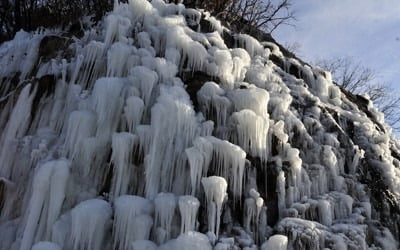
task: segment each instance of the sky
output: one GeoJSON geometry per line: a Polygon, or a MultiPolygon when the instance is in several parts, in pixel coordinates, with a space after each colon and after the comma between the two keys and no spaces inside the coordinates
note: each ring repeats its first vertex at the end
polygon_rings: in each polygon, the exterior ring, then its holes
{"type": "Polygon", "coordinates": [[[272,35],[282,45],[300,43],[300,49],[296,54],[307,62],[311,62],[321,59],[339,58],[350,57],[354,60],[374,70],[380,81],[390,84],[400,93],[400,0],[292,0],[293,6],[297,20],[294,28],[290,26],[280,26],[272,35]]]}

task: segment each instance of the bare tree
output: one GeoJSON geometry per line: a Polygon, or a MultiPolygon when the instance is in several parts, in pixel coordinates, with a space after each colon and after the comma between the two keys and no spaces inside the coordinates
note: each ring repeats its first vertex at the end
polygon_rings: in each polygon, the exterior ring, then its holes
{"type": "Polygon", "coordinates": [[[375,79],[375,74],[370,68],[364,67],[359,62],[355,62],[349,57],[344,58],[338,58],[330,60],[319,60],[316,64],[321,67],[331,72],[335,81],[338,85],[351,92],[357,94],[364,93],[368,90],[373,89],[367,85],[371,85],[375,79]]]}
{"type": "Polygon", "coordinates": [[[66,26],[75,22],[85,15],[89,15],[93,17],[94,20],[100,20],[107,11],[111,10],[114,0],[30,0],[0,0],[0,42],[10,39],[21,29],[28,31],[36,30],[37,28],[44,27],[48,28],[53,27],[66,26]]]}
{"type": "Polygon", "coordinates": [[[354,94],[367,94],[376,107],[384,114],[386,122],[396,131],[400,131],[400,95],[387,84],[377,81],[377,77],[375,72],[369,68],[362,66],[360,62],[356,62],[349,57],[345,58],[340,58],[329,60],[318,60],[315,64],[326,70],[330,71],[332,73],[333,79],[339,86],[354,94]]]}
{"type": "Polygon", "coordinates": [[[295,19],[294,13],[292,9],[292,4],[290,0],[281,0],[277,1],[267,0],[232,0],[226,9],[226,14],[231,20],[236,21],[240,21],[246,24],[242,27],[248,28],[250,27],[264,30],[271,33],[277,28],[282,25],[293,25],[293,22],[295,19]]]}
{"type": "Polygon", "coordinates": [[[189,0],[184,2],[185,4],[193,7],[204,8],[221,19],[226,21],[236,26],[237,31],[242,32],[247,31],[250,29],[259,29],[271,33],[277,28],[282,25],[293,25],[295,18],[292,8],[292,4],[291,0],[213,0],[209,1],[189,0]]]}

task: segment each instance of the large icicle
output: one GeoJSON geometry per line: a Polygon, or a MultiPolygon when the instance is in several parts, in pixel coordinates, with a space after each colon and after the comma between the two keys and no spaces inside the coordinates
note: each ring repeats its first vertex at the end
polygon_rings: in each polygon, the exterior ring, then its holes
{"type": "Polygon", "coordinates": [[[21,243],[21,250],[29,250],[34,242],[34,239],[50,239],[52,227],[59,215],[64,199],[66,186],[69,175],[70,162],[65,159],[60,159],[58,160],[48,161],[40,167],[36,173],[32,183],[32,193],[26,216],[26,223],[21,243]]]}
{"type": "Polygon", "coordinates": [[[129,195],[124,195],[115,199],[115,211],[113,228],[114,234],[114,241],[113,248],[116,249],[123,250],[130,249],[131,243],[136,240],[148,240],[151,229],[153,225],[153,220],[151,216],[154,211],[154,206],[150,201],[142,197],[129,195]]]}
{"type": "Polygon", "coordinates": [[[265,119],[263,116],[256,115],[252,110],[244,109],[239,112],[234,112],[230,119],[231,123],[235,128],[236,136],[233,140],[239,145],[247,152],[254,156],[260,157],[263,161],[267,161],[268,151],[268,142],[267,138],[269,126],[269,120],[267,115],[265,119]]]}
{"type": "Polygon", "coordinates": [[[87,200],[80,203],[71,210],[71,238],[73,245],[73,250],[87,249],[88,250],[100,250],[102,247],[104,238],[111,224],[112,209],[109,203],[103,200],[99,199],[90,199],[92,200],[87,200]]]}
{"type": "Polygon", "coordinates": [[[151,124],[151,128],[153,132],[153,139],[146,163],[146,197],[154,197],[159,191],[166,192],[173,191],[178,194],[184,194],[186,187],[186,180],[180,178],[176,178],[177,173],[181,173],[185,170],[186,160],[184,157],[184,151],[192,142],[198,133],[199,123],[196,118],[188,95],[181,86],[176,86],[170,87],[162,86],[160,90],[160,95],[156,103],[152,109],[151,124]]]}
{"type": "Polygon", "coordinates": [[[96,81],[93,89],[92,100],[95,110],[97,114],[97,129],[96,136],[109,140],[119,121],[119,117],[122,110],[123,101],[120,96],[123,85],[122,79],[118,78],[101,78],[96,81]]]}
{"type": "Polygon", "coordinates": [[[154,218],[155,223],[155,227],[160,226],[159,230],[157,231],[164,230],[165,230],[165,236],[163,239],[159,239],[159,241],[164,243],[165,241],[170,239],[171,235],[171,230],[172,222],[177,204],[177,199],[173,193],[160,193],[155,197],[154,201],[155,209],[155,220],[154,218]]]}
{"type": "Polygon", "coordinates": [[[214,152],[216,159],[216,167],[215,171],[218,175],[224,177],[228,182],[230,191],[232,191],[234,199],[234,204],[237,200],[241,201],[242,190],[243,188],[244,170],[246,157],[246,153],[240,147],[225,140],[221,140],[217,138],[213,137],[207,137],[208,140],[211,141],[214,147],[214,152]]]}
{"type": "Polygon", "coordinates": [[[12,169],[14,158],[13,158],[17,149],[16,140],[22,137],[26,132],[28,128],[31,111],[32,103],[35,95],[33,92],[31,95],[31,84],[27,84],[23,89],[20,94],[18,100],[13,109],[6,127],[0,134],[0,143],[2,147],[0,151],[0,176],[7,178],[9,178],[12,174],[13,169],[12,169]]]}
{"type": "Polygon", "coordinates": [[[128,193],[133,177],[133,170],[134,166],[132,162],[132,158],[133,154],[134,146],[139,140],[137,136],[126,132],[122,132],[120,133],[114,133],[112,136],[112,149],[111,162],[113,165],[113,173],[112,184],[110,194],[112,198],[128,193]]]}
{"type": "Polygon", "coordinates": [[[124,108],[124,114],[126,119],[128,130],[130,133],[134,133],[136,129],[136,128],[140,123],[144,110],[144,103],[142,99],[138,97],[134,96],[132,96],[126,99],[126,105],[124,108]]]}
{"type": "Polygon", "coordinates": [[[190,232],[191,231],[195,231],[196,227],[196,224],[197,212],[199,208],[200,204],[199,200],[196,197],[192,196],[180,196],[179,199],[179,207],[181,215],[181,234],[190,232]]]}
{"type": "Polygon", "coordinates": [[[189,163],[190,169],[191,187],[192,187],[191,191],[192,195],[195,195],[197,190],[199,189],[200,185],[201,178],[206,176],[212,157],[213,147],[212,143],[205,138],[201,137],[197,137],[194,142],[193,141],[194,146],[185,150],[189,163]]]}
{"type": "Polygon", "coordinates": [[[86,110],[81,110],[79,111],[75,111],[71,113],[68,122],[68,126],[67,130],[65,146],[66,146],[67,156],[73,159],[78,156],[78,154],[81,150],[82,145],[81,144],[84,139],[94,136],[96,132],[96,116],[93,112],[86,110]]]}
{"type": "Polygon", "coordinates": [[[218,238],[219,233],[220,221],[221,212],[223,203],[227,196],[227,183],[225,179],[221,177],[217,176],[208,177],[202,178],[202,184],[206,195],[207,203],[208,223],[208,227],[209,231],[213,233],[218,238]]]}

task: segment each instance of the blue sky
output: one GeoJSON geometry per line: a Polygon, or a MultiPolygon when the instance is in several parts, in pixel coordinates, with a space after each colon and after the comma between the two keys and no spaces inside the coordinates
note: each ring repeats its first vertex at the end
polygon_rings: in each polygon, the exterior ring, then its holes
{"type": "Polygon", "coordinates": [[[318,59],[325,59],[343,57],[351,57],[356,61],[360,61],[364,65],[374,70],[381,81],[389,83],[400,92],[400,0],[292,0],[297,19],[295,28],[287,26],[278,28],[273,34],[276,40],[282,44],[298,42],[301,46],[297,55],[307,61],[314,61],[318,59]]]}

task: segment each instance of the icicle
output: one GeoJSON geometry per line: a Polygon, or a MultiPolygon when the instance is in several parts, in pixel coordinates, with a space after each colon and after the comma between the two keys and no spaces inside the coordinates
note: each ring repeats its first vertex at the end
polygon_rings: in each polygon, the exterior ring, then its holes
{"type": "Polygon", "coordinates": [[[144,153],[145,156],[150,150],[151,144],[153,139],[150,125],[138,125],[136,129],[136,133],[139,137],[140,141],[139,145],[140,147],[140,151],[144,153]]]}
{"type": "Polygon", "coordinates": [[[67,151],[66,153],[72,160],[76,157],[81,150],[81,144],[83,140],[90,137],[95,135],[96,131],[96,116],[92,111],[87,111],[81,110],[83,111],[75,111],[70,114],[68,121],[68,126],[66,135],[66,139],[65,146],[67,151]]]}
{"type": "Polygon", "coordinates": [[[126,132],[119,133],[114,133],[112,136],[112,149],[111,162],[114,166],[113,173],[113,177],[111,186],[110,197],[113,198],[128,193],[129,188],[133,173],[133,169],[132,158],[134,146],[139,140],[137,136],[126,132]]]}
{"type": "Polygon", "coordinates": [[[261,248],[263,250],[287,250],[288,240],[287,236],[281,235],[274,235],[270,237],[267,242],[264,243],[261,248]]]}
{"type": "Polygon", "coordinates": [[[115,211],[113,228],[114,234],[114,238],[113,249],[117,249],[121,250],[130,249],[130,245],[133,241],[138,240],[147,240],[149,236],[150,231],[153,224],[153,220],[151,216],[149,216],[153,214],[154,208],[153,204],[148,200],[142,197],[129,195],[124,195],[115,199],[114,206],[115,204],[115,211]]]}
{"type": "MultiPolygon", "coordinates": [[[[105,47],[104,43],[96,41],[92,41],[87,45],[85,46],[83,55],[84,61],[83,73],[77,82],[85,85],[82,86],[92,86],[92,82],[98,78],[102,72],[101,72],[104,68],[105,64],[104,53],[105,47]]],[[[79,64],[76,65],[77,69],[79,69],[79,64]]]]}
{"type": "Polygon", "coordinates": [[[20,250],[29,250],[34,242],[34,238],[39,239],[49,239],[52,227],[60,212],[64,200],[67,181],[69,177],[69,172],[70,162],[64,158],[59,160],[49,161],[47,162],[39,168],[34,177],[32,184],[32,194],[26,216],[26,224],[23,235],[20,250]]]}
{"type": "Polygon", "coordinates": [[[179,208],[181,215],[181,234],[190,232],[191,231],[195,231],[196,227],[196,224],[197,212],[199,208],[200,204],[199,200],[196,197],[187,195],[188,196],[180,196],[179,199],[179,208]]]}
{"type": "Polygon", "coordinates": [[[132,47],[129,45],[119,42],[118,43],[114,43],[108,51],[107,54],[107,71],[106,76],[109,77],[121,77],[125,76],[128,72],[127,66],[127,62],[129,57],[133,52],[132,47]]]}
{"type": "Polygon", "coordinates": [[[202,137],[197,137],[194,142],[194,147],[189,148],[185,150],[189,163],[190,169],[191,187],[192,187],[191,191],[192,195],[195,195],[197,190],[199,189],[200,185],[201,178],[207,174],[209,165],[211,161],[213,149],[213,145],[204,138],[202,137]]]}
{"type": "Polygon", "coordinates": [[[234,204],[238,200],[240,203],[241,199],[242,192],[244,173],[244,169],[246,157],[246,153],[238,146],[231,143],[227,141],[218,139],[214,137],[207,137],[208,140],[213,143],[215,156],[217,162],[215,172],[219,175],[225,178],[229,183],[229,189],[232,191],[234,199],[234,204]]]}
{"type": "Polygon", "coordinates": [[[218,21],[215,17],[211,16],[207,16],[209,17],[204,18],[209,21],[213,30],[217,31],[218,33],[222,34],[223,28],[223,27],[221,23],[219,19],[218,21]]]}
{"type": "Polygon", "coordinates": [[[188,9],[184,9],[183,14],[193,23],[190,25],[199,24],[201,17],[201,12],[195,9],[187,8],[188,9]]]}
{"type": "Polygon", "coordinates": [[[141,22],[142,22],[144,16],[150,14],[154,9],[151,3],[146,0],[129,0],[129,4],[131,8],[133,18],[132,23],[141,22]]]}
{"type": "Polygon", "coordinates": [[[116,40],[120,41],[124,41],[129,34],[129,33],[132,28],[131,20],[125,17],[119,15],[113,14],[111,14],[106,17],[105,22],[106,29],[105,40],[105,47],[107,48],[116,40]]]}
{"type": "Polygon", "coordinates": [[[239,46],[244,48],[247,50],[251,57],[253,57],[258,54],[261,54],[264,50],[263,46],[253,37],[250,36],[246,34],[239,34],[235,36],[235,39],[238,40],[239,46]]]}
{"type": "Polygon", "coordinates": [[[92,101],[96,111],[97,115],[97,129],[96,136],[106,139],[111,138],[111,133],[115,130],[117,125],[119,121],[119,117],[122,110],[122,99],[120,95],[123,85],[122,79],[117,78],[100,78],[95,83],[92,95],[92,101]]]}
{"type": "Polygon", "coordinates": [[[222,50],[216,49],[213,54],[213,58],[218,68],[217,76],[218,76],[221,82],[221,83],[225,84],[229,86],[233,85],[235,78],[234,80],[234,75],[232,74],[233,68],[233,63],[231,53],[227,50],[222,50]]]}
{"type": "Polygon", "coordinates": [[[16,140],[24,136],[28,128],[31,111],[32,104],[35,94],[30,92],[31,88],[31,84],[27,84],[22,90],[9,118],[9,120],[5,128],[1,133],[0,139],[0,143],[2,147],[0,151],[0,176],[7,178],[11,177],[14,158],[14,156],[17,149],[16,140]]]}
{"type": "Polygon", "coordinates": [[[39,242],[34,245],[31,250],[62,250],[62,248],[58,245],[55,243],[51,242],[47,242],[41,241],[43,242],[39,242]]]}
{"type": "Polygon", "coordinates": [[[233,66],[232,73],[235,78],[235,82],[241,82],[244,80],[247,70],[251,63],[251,59],[249,55],[246,50],[239,48],[235,48],[237,49],[232,49],[233,66]]]}
{"type": "Polygon", "coordinates": [[[138,97],[134,96],[130,96],[126,101],[126,105],[124,108],[124,114],[127,122],[128,130],[130,133],[134,133],[142,118],[143,113],[144,109],[144,104],[143,100],[138,97]]]}
{"type": "Polygon", "coordinates": [[[151,116],[151,126],[153,139],[148,157],[148,162],[146,162],[146,197],[153,197],[159,192],[169,192],[173,190],[178,194],[183,194],[188,188],[185,179],[180,178],[176,178],[176,174],[185,171],[186,161],[184,151],[198,134],[199,123],[196,118],[193,108],[188,95],[181,86],[171,86],[173,87],[162,86],[160,90],[160,95],[155,105],[153,106],[151,116]]]}
{"type": "Polygon", "coordinates": [[[112,211],[110,204],[103,200],[97,199],[90,199],[92,200],[87,200],[80,203],[71,210],[71,237],[73,246],[73,250],[83,249],[94,250],[98,250],[102,249],[103,241],[111,221],[112,211]]]}
{"type": "Polygon", "coordinates": [[[221,177],[217,176],[213,176],[207,177],[202,178],[202,183],[206,196],[207,201],[208,221],[208,230],[216,235],[217,239],[219,234],[220,220],[222,205],[227,195],[226,190],[227,192],[227,183],[225,179],[221,177]]]}
{"type": "Polygon", "coordinates": [[[197,232],[189,232],[185,234],[181,234],[176,240],[172,240],[163,245],[160,246],[159,249],[180,249],[201,250],[212,250],[212,247],[207,236],[201,233],[197,232]]]}
{"type": "Polygon", "coordinates": [[[164,240],[169,240],[171,235],[171,229],[172,221],[174,216],[175,210],[177,204],[175,195],[172,193],[159,193],[154,200],[155,208],[155,226],[160,225],[160,227],[166,231],[166,235],[164,240]]]}
{"type": "Polygon", "coordinates": [[[245,109],[239,112],[233,113],[230,119],[233,126],[235,126],[237,136],[234,141],[239,145],[247,152],[253,156],[257,156],[261,158],[261,160],[266,161],[268,156],[267,139],[268,132],[269,126],[269,119],[264,117],[256,115],[253,111],[245,109]]]}
{"type": "Polygon", "coordinates": [[[243,224],[246,231],[250,233],[253,232],[254,234],[254,239],[257,240],[259,235],[260,216],[264,203],[263,199],[261,198],[259,193],[254,189],[250,189],[249,193],[250,197],[245,200],[244,209],[244,220],[243,224]]]}
{"type": "Polygon", "coordinates": [[[286,207],[285,200],[286,200],[285,187],[285,183],[286,179],[283,171],[280,171],[278,176],[277,177],[277,188],[276,192],[278,193],[278,201],[279,217],[282,218],[286,207]]]}
{"type": "Polygon", "coordinates": [[[157,250],[157,245],[151,241],[147,240],[137,240],[131,243],[131,249],[136,250],[157,250]]]}
{"type": "Polygon", "coordinates": [[[240,111],[244,109],[249,109],[253,111],[258,115],[265,118],[268,118],[268,110],[269,94],[266,90],[257,88],[251,88],[247,89],[236,89],[228,93],[229,100],[230,98],[234,104],[236,111],[240,111]]]}
{"type": "Polygon", "coordinates": [[[68,212],[64,214],[53,224],[52,231],[51,241],[57,243],[61,248],[72,249],[72,243],[70,239],[71,235],[71,214],[69,210],[68,212]]]}
{"type": "Polygon", "coordinates": [[[133,82],[134,86],[138,87],[138,88],[141,92],[141,98],[147,107],[150,103],[150,99],[152,91],[158,81],[158,77],[157,73],[145,67],[141,66],[136,66],[130,70],[130,75],[129,79],[133,82]]]}
{"type": "Polygon", "coordinates": [[[196,41],[193,41],[186,33],[183,28],[178,26],[174,26],[169,28],[167,35],[166,44],[166,48],[175,48],[181,53],[182,57],[180,63],[181,65],[187,58],[187,66],[189,70],[194,71],[201,71],[206,61],[209,56],[207,51],[202,44],[196,41]]]}
{"type": "Polygon", "coordinates": [[[319,200],[318,203],[318,213],[320,221],[323,225],[330,226],[332,223],[332,216],[331,205],[329,201],[325,200],[319,200]]]}
{"type": "Polygon", "coordinates": [[[144,57],[143,59],[142,57],[142,62],[143,66],[145,66],[150,69],[156,71],[159,77],[159,82],[162,83],[168,83],[169,81],[173,81],[173,77],[174,78],[178,72],[178,70],[177,65],[163,58],[155,57],[157,58],[151,57],[144,57]]]}

